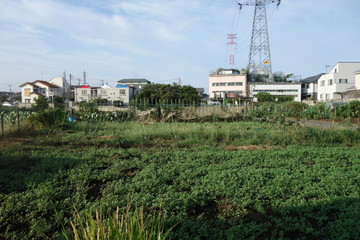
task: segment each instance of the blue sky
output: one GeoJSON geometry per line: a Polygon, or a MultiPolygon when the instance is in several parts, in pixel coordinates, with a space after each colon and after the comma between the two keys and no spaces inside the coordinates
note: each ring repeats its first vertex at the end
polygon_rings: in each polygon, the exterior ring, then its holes
{"type": "MultiPolygon", "coordinates": [[[[104,0],[100,1],[90,0],[0,0],[0,91],[9,90],[9,84],[15,90],[19,90],[18,86],[23,83],[40,79],[47,80],[57,76],[61,76],[64,70],[77,78],[82,78],[85,69],[89,85],[100,86],[103,80],[113,86],[122,78],[145,78],[153,82],[164,83],[173,83],[180,77],[183,84],[208,88],[208,72],[221,67],[227,67],[226,33],[238,33],[237,53],[235,63],[238,68],[246,67],[248,59],[252,22],[253,7],[245,7],[239,12],[235,0],[104,0]]],[[[325,72],[325,64],[332,66],[341,61],[360,61],[360,0],[283,0],[279,8],[274,4],[268,6],[267,10],[273,72],[282,71],[303,78],[325,72]]]]}

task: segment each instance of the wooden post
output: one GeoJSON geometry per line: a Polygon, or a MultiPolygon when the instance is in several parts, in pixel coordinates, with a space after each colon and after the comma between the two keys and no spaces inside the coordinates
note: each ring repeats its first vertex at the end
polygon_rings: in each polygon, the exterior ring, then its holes
{"type": "Polygon", "coordinates": [[[19,110],[17,110],[17,122],[18,132],[20,129],[20,117],[19,110]]]}
{"type": "Polygon", "coordinates": [[[1,136],[4,137],[4,113],[1,113],[1,132],[2,130],[1,136]]]}

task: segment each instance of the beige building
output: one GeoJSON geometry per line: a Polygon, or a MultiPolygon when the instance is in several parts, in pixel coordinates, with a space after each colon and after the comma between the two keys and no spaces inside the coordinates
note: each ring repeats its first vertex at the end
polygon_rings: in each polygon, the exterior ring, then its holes
{"type": "Polygon", "coordinates": [[[247,82],[247,74],[243,73],[236,69],[221,69],[221,68],[214,72],[209,75],[209,99],[212,101],[222,101],[226,99],[239,99],[248,97],[247,82]]]}

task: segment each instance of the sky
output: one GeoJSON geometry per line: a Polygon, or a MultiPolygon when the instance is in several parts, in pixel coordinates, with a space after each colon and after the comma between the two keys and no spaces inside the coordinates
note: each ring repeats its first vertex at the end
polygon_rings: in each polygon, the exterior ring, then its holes
{"type": "MultiPolygon", "coordinates": [[[[234,66],[240,69],[247,66],[250,44],[254,6],[245,6],[240,10],[235,0],[54,0],[0,0],[0,91],[9,91],[11,85],[12,91],[19,91],[21,83],[43,80],[49,81],[54,77],[62,76],[66,72],[67,79],[72,75],[74,83],[83,82],[83,72],[86,72],[87,83],[93,86],[100,86],[105,81],[111,86],[116,86],[117,81],[124,78],[146,78],[152,82],[170,84],[181,80],[181,84],[204,88],[208,92],[208,76],[211,71],[228,67],[227,34],[232,33],[237,34],[237,48],[234,66]]],[[[281,71],[287,74],[293,73],[298,80],[327,71],[326,65],[334,66],[338,62],[360,62],[360,0],[282,0],[279,7],[274,4],[267,4],[267,13],[272,65],[273,72],[281,71]]]]}

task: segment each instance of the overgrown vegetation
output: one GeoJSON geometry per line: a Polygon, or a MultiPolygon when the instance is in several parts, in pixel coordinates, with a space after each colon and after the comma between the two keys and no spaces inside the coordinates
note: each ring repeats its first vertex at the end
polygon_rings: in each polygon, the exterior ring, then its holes
{"type": "Polygon", "coordinates": [[[108,234],[106,228],[124,213],[130,215],[130,221],[138,222],[143,217],[148,219],[164,233],[171,229],[167,239],[193,240],[199,239],[359,239],[360,187],[359,169],[360,165],[360,132],[356,130],[330,130],[289,126],[282,124],[245,122],[181,123],[104,122],[100,125],[94,121],[78,121],[69,129],[48,133],[44,132],[32,138],[16,138],[2,139],[0,151],[0,239],[7,239],[56,239],[65,233],[70,239],[75,238],[75,232],[98,230],[108,234]],[[158,220],[159,213],[162,220],[158,220]]]}

